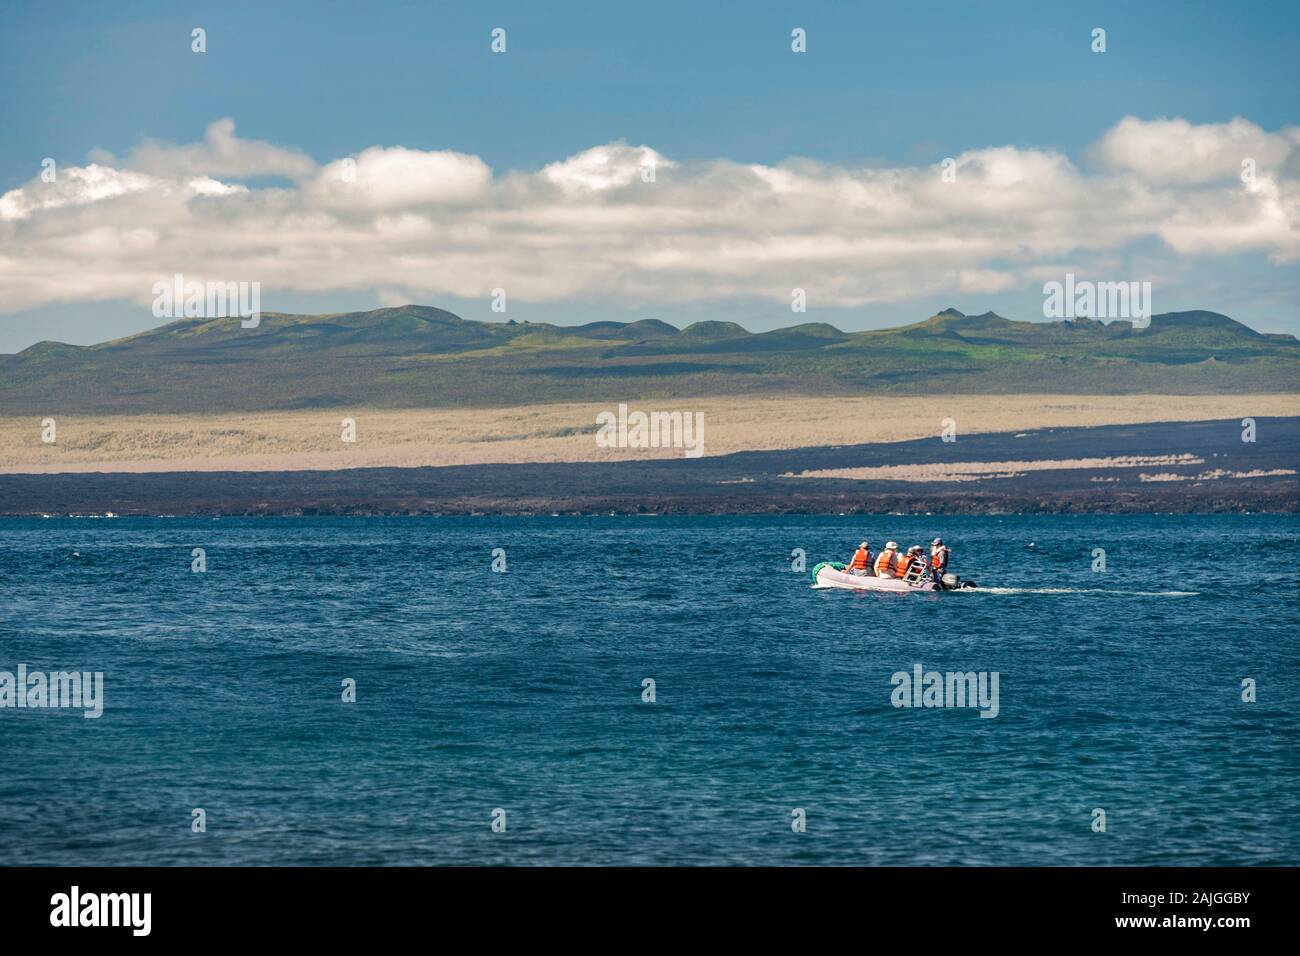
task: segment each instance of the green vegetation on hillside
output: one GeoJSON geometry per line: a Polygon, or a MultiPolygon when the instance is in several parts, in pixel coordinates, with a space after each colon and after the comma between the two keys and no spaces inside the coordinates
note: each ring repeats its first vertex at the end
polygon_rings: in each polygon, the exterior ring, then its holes
{"type": "Polygon", "coordinates": [[[657,320],[562,327],[541,323],[495,323],[464,320],[436,307],[406,306],[361,312],[306,316],[266,313],[257,329],[242,329],[237,318],[181,320],[138,335],[86,348],[43,342],[15,355],[0,356],[0,414],[205,412],[338,406],[419,407],[497,406],[546,401],[628,401],[705,395],[1066,392],[1119,394],[1295,391],[1300,389],[1300,342],[1291,336],[1262,335],[1225,316],[1205,311],[1159,314],[1143,329],[1121,321],[1015,322],[993,314],[967,316],[951,309],[906,327],[850,334],[818,322],[757,334],[729,322],[699,322],[682,331],[657,320]]]}

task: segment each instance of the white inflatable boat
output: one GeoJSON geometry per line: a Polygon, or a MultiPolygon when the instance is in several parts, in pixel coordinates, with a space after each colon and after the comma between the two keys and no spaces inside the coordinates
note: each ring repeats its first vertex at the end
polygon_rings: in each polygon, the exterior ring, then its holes
{"type": "Polygon", "coordinates": [[[945,574],[940,582],[932,579],[923,561],[917,560],[904,577],[878,577],[873,574],[855,575],[847,572],[844,565],[838,562],[822,562],[814,567],[812,574],[814,588],[900,592],[973,589],[973,582],[962,581],[954,574],[945,574]]]}

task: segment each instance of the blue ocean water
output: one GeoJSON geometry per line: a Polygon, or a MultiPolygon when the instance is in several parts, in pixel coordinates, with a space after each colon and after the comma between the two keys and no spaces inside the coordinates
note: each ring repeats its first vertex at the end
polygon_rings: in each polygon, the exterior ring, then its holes
{"type": "Polygon", "coordinates": [[[0,669],[103,671],[104,715],[86,720],[78,710],[0,709],[0,864],[1294,864],[1300,861],[1300,659],[1296,631],[1300,519],[1274,516],[830,517],[536,517],[0,520],[0,669]],[[955,548],[954,568],[993,590],[903,596],[812,590],[791,553],[846,561],[860,538],[925,543],[938,533],[955,548]],[[981,719],[978,709],[892,707],[891,675],[924,669],[999,673],[999,716],[981,719]],[[191,572],[192,548],[206,549],[207,572],[191,572]],[[191,833],[192,809],[206,811],[207,832],[191,833]],[[1242,702],[1244,678],[1256,681],[1258,701],[1242,702]],[[505,549],[506,573],[491,570],[494,548],[505,549]],[[346,678],[356,680],[356,703],[340,699],[346,678]],[[1095,548],[1105,549],[1106,572],[1092,571],[1095,548]],[[656,701],[642,701],[644,678],[655,680],[656,701]],[[1094,809],[1106,811],[1106,832],[1093,832],[1094,809]],[[806,814],[806,833],[791,830],[796,807],[806,814]],[[496,808],[505,810],[505,832],[491,829],[496,808]]]}

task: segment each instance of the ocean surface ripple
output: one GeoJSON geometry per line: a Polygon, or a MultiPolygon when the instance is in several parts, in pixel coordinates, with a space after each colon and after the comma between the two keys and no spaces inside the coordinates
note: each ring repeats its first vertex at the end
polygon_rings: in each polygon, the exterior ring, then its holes
{"type": "Polygon", "coordinates": [[[0,669],[103,671],[105,712],[95,720],[74,709],[0,709],[0,864],[998,864],[1055,865],[1294,864],[1300,861],[1300,657],[1296,634],[1300,520],[1294,516],[1051,516],[21,519],[0,521],[0,669]],[[859,540],[927,543],[938,533],[955,549],[955,569],[987,587],[971,593],[891,595],[814,590],[793,561],[847,560],[859,540]],[[891,675],[924,670],[998,672],[1000,703],[994,720],[971,708],[895,708],[891,675]],[[206,549],[207,572],[191,572],[192,548],[206,549]],[[192,809],[206,811],[207,832],[191,833],[192,809]],[[344,679],[356,680],[357,702],[341,701],[344,679]],[[1242,702],[1244,679],[1256,681],[1258,701],[1242,702]],[[494,548],[505,549],[506,573],[492,572],[494,548]],[[794,809],[805,810],[807,832],[792,832],[794,809]],[[506,810],[506,832],[492,831],[494,809],[506,810]],[[642,702],[643,679],[655,680],[656,701],[642,702]],[[1093,832],[1094,810],[1106,811],[1106,833],[1093,832]],[[1096,548],[1105,549],[1106,572],[1092,571],[1096,548]]]}

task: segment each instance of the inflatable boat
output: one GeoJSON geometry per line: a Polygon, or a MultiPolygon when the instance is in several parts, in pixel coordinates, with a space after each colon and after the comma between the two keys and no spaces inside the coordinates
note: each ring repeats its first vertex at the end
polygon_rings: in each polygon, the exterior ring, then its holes
{"type": "Polygon", "coordinates": [[[884,591],[904,593],[915,591],[963,590],[976,587],[973,582],[963,581],[953,574],[944,574],[938,582],[932,578],[922,561],[916,561],[905,577],[877,577],[873,575],[855,575],[847,572],[845,564],[838,562],[821,562],[814,567],[812,573],[813,587],[824,589],[830,588],[851,590],[884,591]]]}

